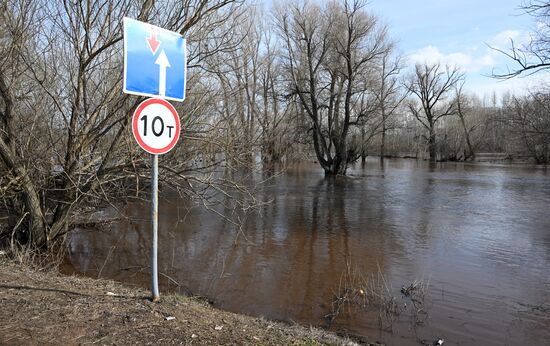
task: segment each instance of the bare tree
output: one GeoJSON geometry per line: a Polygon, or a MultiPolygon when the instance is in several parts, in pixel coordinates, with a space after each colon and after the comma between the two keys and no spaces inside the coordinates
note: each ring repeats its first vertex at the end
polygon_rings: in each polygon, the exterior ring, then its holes
{"type": "Polygon", "coordinates": [[[273,29],[266,23],[264,23],[265,30],[263,34],[263,39],[264,51],[261,57],[262,61],[260,73],[261,97],[262,101],[259,107],[261,111],[262,116],[258,118],[261,131],[261,140],[262,158],[265,163],[271,163],[280,161],[284,155],[290,152],[289,147],[295,143],[297,128],[290,117],[293,101],[285,97],[286,93],[286,86],[280,61],[280,44],[273,35],[273,29]]]}
{"type": "Polygon", "coordinates": [[[375,93],[380,114],[382,127],[381,129],[380,158],[383,159],[386,154],[386,137],[387,131],[393,128],[389,121],[406,97],[407,93],[403,92],[397,77],[401,69],[401,57],[393,57],[389,54],[382,56],[380,72],[380,83],[375,93]]]}
{"type": "Polygon", "coordinates": [[[463,92],[464,81],[463,81],[455,85],[456,96],[457,114],[459,117],[462,129],[464,134],[464,138],[466,142],[468,151],[465,155],[464,160],[475,159],[475,151],[470,137],[470,133],[473,129],[468,129],[465,118],[466,118],[466,107],[465,103],[467,103],[466,98],[463,92]]]}
{"type": "Polygon", "coordinates": [[[366,1],[342,1],[329,3],[324,7],[309,3],[292,4],[284,5],[291,10],[277,12],[276,21],[280,36],[284,43],[286,61],[285,66],[288,71],[291,89],[310,120],[313,144],[317,159],[327,175],[345,174],[348,162],[348,135],[352,126],[356,126],[371,113],[373,106],[368,102],[364,102],[371,86],[371,74],[380,59],[391,47],[386,28],[378,24],[377,19],[364,11],[366,1]]]}
{"type": "MultiPolygon", "coordinates": [[[[235,40],[227,40],[231,33],[215,31],[220,23],[230,22],[227,18],[238,18],[240,1],[228,0],[209,1],[203,0],[191,0],[179,2],[159,2],[148,0],[138,2],[106,0],[98,1],[65,1],[52,3],[45,1],[5,0],[0,3],[0,38],[7,49],[0,52],[0,169],[10,177],[11,184],[3,185],[1,191],[16,199],[5,198],[6,206],[20,219],[14,232],[20,241],[44,248],[69,231],[74,215],[83,203],[95,200],[108,200],[119,189],[128,187],[129,179],[134,179],[136,189],[149,161],[133,145],[127,125],[133,110],[141,99],[121,94],[122,70],[121,46],[122,42],[122,17],[130,16],[187,34],[193,33],[189,41],[190,85],[206,90],[206,83],[197,84],[193,70],[205,69],[208,56],[236,50],[235,40]],[[209,44],[205,47],[196,42],[199,38],[209,44]],[[24,202],[19,207],[17,200],[24,202]]],[[[185,155],[180,148],[166,156],[166,162],[180,162],[172,167],[161,167],[181,181],[189,181],[187,162],[180,159],[185,155]]],[[[204,96],[189,92],[188,114],[204,111],[213,105],[205,105],[204,96]]],[[[196,123],[189,133],[202,132],[207,125],[196,123]]],[[[194,179],[210,187],[211,180],[194,179]]]]}
{"type": "Polygon", "coordinates": [[[452,92],[455,86],[465,76],[456,68],[445,67],[443,71],[440,63],[431,65],[426,63],[424,64],[416,64],[414,73],[409,76],[405,83],[405,87],[414,95],[417,97],[420,104],[419,108],[413,101],[409,105],[409,110],[428,132],[427,140],[429,149],[429,157],[430,161],[435,161],[437,157],[436,136],[436,126],[439,120],[445,117],[456,113],[456,105],[452,98],[452,92]]]}
{"type": "Polygon", "coordinates": [[[3,175],[8,181],[2,181],[3,185],[7,187],[14,185],[21,188],[20,194],[24,205],[23,209],[25,214],[28,215],[27,229],[29,233],[28,237],[41,241],[45,238],[44,231],[45,222],[40,205],[39,192],[32,180],[32,170],[22,158],[20,147],[16,137],[17,129],[17,113],[18,101],[26,96],[24,92],[19,92],[12,86],[25,84],[26,79],[24,75],[25,71],[19,53],[24,50],[27,45],[34,46],[32,28],[39,24],[38,14],[39,8],[37,4],[30,1],[13,2],[3,1],[0,6],[0,39],[3,47],[0,53],[0,110],[0,157],[4,166],[3,175]],[[20,19],[17,12],[26,14],[20,19]]]}
{"type": "Polygon", "coordinates": [[[550,158],[550,117],[548,117],[550,110],[550,94],[547,92],[540,91],[538,92],[532,92],[528,95],[521,97],[513,96],[510,103],[507,107],[506,111],[509,128],[522,145],[525,151],[534,159],[536,163],[545,164],[549,162],[550,158]]]}

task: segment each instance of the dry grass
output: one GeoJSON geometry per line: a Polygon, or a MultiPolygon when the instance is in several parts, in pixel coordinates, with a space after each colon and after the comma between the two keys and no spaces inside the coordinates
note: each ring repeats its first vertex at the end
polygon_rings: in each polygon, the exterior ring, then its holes
{"type": "MultiPolygon", "coordinates": [[[[160,303],[152,303],[146,290],[128,287],[108,280],[61,276],[52,271],[39,271],[19,264],[1,254],[0,262],[0,345],[84,345],[88,344],[111,345],[269,345],[356,345],[353,341],[339,337],[324,330],[285,325],[281,323],[236,314],[215,309],[203,301],[175,295],[163,296],[160,303]]],[[[31,254],[20,253],[19,260],[26,261],[31,254]]]]}
{"type": "Polygon", "coordinates": [[[429,281],[415,280],[410,284],[401,288],[401,297],[394,295],[394,291],[390,286],[379,267],[376,274],[369,274],[365,275],[348,263],[345,271],[341,276],[338,290],[334,296],[331,313],[325,316],[331,324],[340,314],[352,309],[367,312],[373,312],[377,314],[379,329],[391,332],[394,324],[399,317],[406,314],[411,316],[414,324],[422,324],[428,315],[424,306],[424,300],[425,294],[429,286],[429,281]]]}
{"type": "Polygon", "coordinates": [[[15,263],[23,267],[31,268],[36,271],[56,271],[63,261],[66,254],[66,248],[64,240],[59,240],[46,251],[27,246],[23,246],[13,242],[6,250],[4,250],[6,257],[15,263]]]}

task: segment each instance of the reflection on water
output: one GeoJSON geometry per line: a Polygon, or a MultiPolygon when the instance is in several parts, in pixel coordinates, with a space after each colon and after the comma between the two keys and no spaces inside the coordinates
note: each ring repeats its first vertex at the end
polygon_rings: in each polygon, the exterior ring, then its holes
{"type": "MultiPolygon", "coordinates": [[[[547,170],[534,168],[459,164],[438,164],[409,160],[387,160],[384,165],[373,159],[364,167],[351,167],[348,178],[326,179],[315,164],[304,164],[294,167],[272,181],[260,193],[259,198],[274,201],[249,217],[241,231],[211,213],[191,206],[176,198],[167,198],[160,204],[159,235],[159,268],[162,273],[161,292],[170,290],[207,296],[217,307],[252,315],[327,327],[327,315],[348,264],[365,275],[383,273],[394,295],[398,297],[400,288],[416,279],[430,280],[425,306],[429,314],[424,324],[416,326],[406,314],[395,321],[392,332],[380,331],[377,319],[360,311],[350,310],[340,315],[330,328],[383,341],[390,345],[418,345],[421,339],[432,340],[441,335],[447,344],[488,345],[548,345],[550,341],[550,181],[547,170]]],[[[125,211],[132,221],[115,223],[106,231],[79,230],[71,236],[69,259],[76,272],[149,286],[148,262],[149,244],[148,204],[135,203],[127,206],[125,211]]]]}

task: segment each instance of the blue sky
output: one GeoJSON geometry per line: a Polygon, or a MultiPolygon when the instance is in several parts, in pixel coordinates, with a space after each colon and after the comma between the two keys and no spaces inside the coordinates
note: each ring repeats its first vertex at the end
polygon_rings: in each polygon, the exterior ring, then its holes
{"type": "Polygon", "coordinates": [[[534,85],[543,78],[547,78],[549,74],[543,73],[527,78],[517,78],[502,82],[483,75],[490,75],[493,69],[502,72],[506,71],[507,66],[514,66],[512,62],[501,54],[491,49],[487,45],[503,49],[510,47],[510,37],[516,45],[529,41],[529,35],[537,24],[532,17],[524,14],[519,7],[523,0],[428,0],[416,1],[394,0],[371,0],[368,6],[389,28],[392,38],[397,41],[398,50],[406,56],[408,65],[413,66],[415,62],[434,62],[439,61],[444,64],[457,65],[466,72],[466,88],[481,97],[492,94],[493,90],[500,94],[507,90],[515,93],[524,94],[530,85],[534,85]]]}

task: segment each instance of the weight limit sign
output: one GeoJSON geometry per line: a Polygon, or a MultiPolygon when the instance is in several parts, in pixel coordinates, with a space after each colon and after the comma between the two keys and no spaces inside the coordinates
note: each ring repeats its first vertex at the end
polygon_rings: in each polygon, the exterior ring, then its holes
{"type": "Polygon", "coordinates": [[[152,154],[162,154],[166,153],[172,149],[178,141],[180,134],[180,122],[178,114],[175,109],[169,102],[162,99],[151,98],[140,103],[133,115],[132,124],[132,131],[135,138],[142,149],[152,154]]]}

